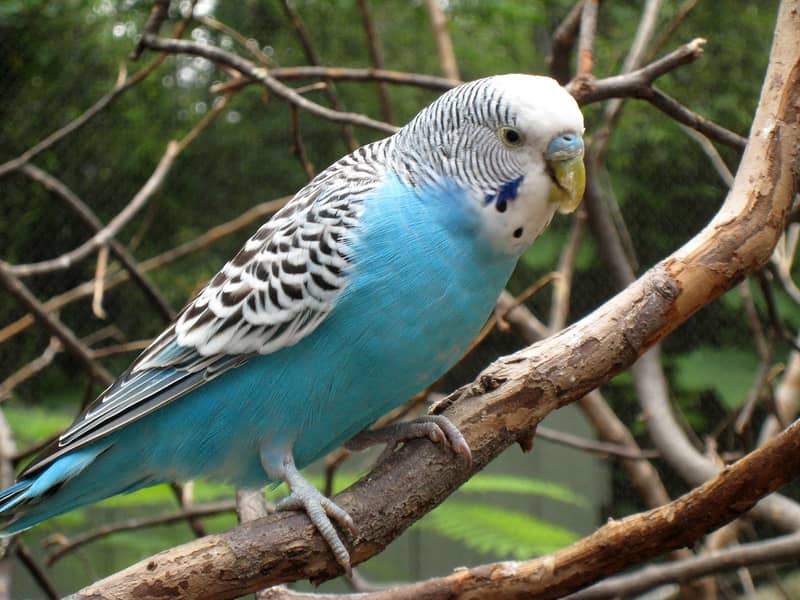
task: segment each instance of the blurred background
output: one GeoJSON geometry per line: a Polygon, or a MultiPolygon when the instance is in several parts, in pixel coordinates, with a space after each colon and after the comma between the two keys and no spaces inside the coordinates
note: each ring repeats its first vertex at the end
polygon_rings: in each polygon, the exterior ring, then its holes
{"type": "MultiPolygon", "coordinates": [[[[82,127],[33,159],[31,163],[60,180],[106,224],[127,205],[152,173],[171,140],[180,140],[201,123],[205,126],[179,156],[158,191],[117,237],[173,309],[179,309],[268,217],[271,201],[293,193],[317,172],[350,150],[350,135],[361,145],[384,135],[358,126],[347,135],[341,127],[302,112],[296,116],[286,103],[251,84],[222,101],[229,75],[201,57],[171,56],[82,127]],[[226,231],[211,229],[243,216],[226,231]]],[[[513,448],[378,556],[358,568],[372,582],[409,581],[446,573],[456,566],[546,554],[589,533],[610,517],[620,517],[646,508],[614,458],[538,439],[531,454],[513,448]]],[[[137,62],[129,59],[153,3],[134,0],[1,0],[0,11],[0,164],[16,157],[80,115],[111,90],[117,79],[144,69],[157,55],[146,50],[137,62]]],[[[443,76],[427,3],[347,0],[241,1],[199,0],[183,37],[234,51],[270,68],[312,64],[292,17],[301,18],[316,61],[329,66],[374,67],[364,23],[364,6],[385,69],[443,76]]],[[[712,442],[721,457],[734,457],[752,447],[769,405],[759,400],[741,433],[732,426],[764,363],[746,307],[752,306],[763,328],[770,327],[769,311],[792,333],[800,326],[800,309],[783,287],[746,282],[697,314],[664,342],[663,364],[679,420],[700,450],[712,442]]],[[[639,274],[702,229],[721,204],[728,188],[702,147],[678,125],[644,102],[627,101],[611,137],[602,182],[611,195],[639,274]]],[[[664,1],[649,59],[699,36],[709,39],[703,59],[658,79],[658,87],[706,117],[745,137],[757,102],[769,51],[778,2],[690,2],[664,1]]],[[[17,468],[32,458],[30,450],[59,433],[103,387],[91,382],[81,364],[51,340],[49,331],[25,319],[28,310],[5,291],[0,291],[0,405],[13,435],[17,468]]],[[[100,267],[94,253],[71,267],[23,278],[30,291],[90,348],[101,365],[116,376],[166,324],[165,313],[125,273],[113,255],[100,267]],[[101,298],[93,285],[98,268],[106,270],[101,298]]],[[[167,485],[116,498],[52,520],[22,536],[25,547],[61,595],[194,536],[186,521],[116,533],[74,549],[48,567],[54,553],[84,532],[132,518],[175,513],[179,507],[167,485]]],[[[441,0],[461,80],[508,72],[545,73],[554,32],[573,7],[574,1],[441,0]]],[[[0,259],[14,265],[52,258],[83,243],[93,233],[59,197],[18,169],[0,176],[0,259]]],[[[381,91],[374,82],[335,82],[341,108],[401,125],[441,92],[390,84],[381,91]]],[[[642,12],[642,1],[624,0],[602,4],[595,50],[595,77],[617,74],[629,50],[642,12]]],[[[590,230],[581,237],[575,264],[568,321],[580,319],[616,292],[590,230]]],[[[522,258],[508,289],[514,295],[556,268],[572,226],[571,218],[560,217],[522,258]]],[[[526,344],[516,335],[494,331],[436,387],[443,394],[470,380],[489,362],[526,344]]],[[[643,448],[652,448],[630,376],[623,373],[602,391],[643,448]]],[[[578,408],[572,405],[548,417],[544,426],[589,440],[595,434],[578,408]]],[[[13,562],[12,598],[47,598],[26,567],[13,562]]],[[[775,335],[767,363],[774,373],[758,392],[767,398],[790,354],[790,344],[775,335]]],[[[196,481],[190,502],[203,506],[232,499],[232,488],[196,481]]],[[[334,482],[337,489],[368,469],[372,455],[356,455],[340,466],[334,482]]],[[[553,296],[547,288],[525,302],[545,322],[553,296]]],[[[663,481],[673,497],[690,488],[656,459],[663,481]]],[[[202,520],[207,531],[219,531],[237,523],[231,510],[202,520]]],[[[192,4],[173,1],[161,35],[168,35],[192,4]]],[[[589,141],[604,117],[602,104],[585,107],[589,141]]],[[[719,145],[720,158],[734,173],[739,154],[719,145]]],[[[325,88],[301,90],[321,105],[331,103],[325,88]]],[[[719,593],[735,598],[742,583],[732,576],[719,593]]],[[[324,464],[310,469],[322,486],[324,464]]],[[[322,590],[349,589],[334,581],[322,590]]],[[[298,89],[317,80],[288,82],[298,89]]]]}

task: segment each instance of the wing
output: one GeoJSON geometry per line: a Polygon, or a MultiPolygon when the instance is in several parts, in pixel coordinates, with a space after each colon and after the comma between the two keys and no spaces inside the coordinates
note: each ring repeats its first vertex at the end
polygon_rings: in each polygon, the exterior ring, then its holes
{"type": "Polygon", "coordinates": [[[174,323],[145,350],[119,379],[100,395],[88,409],[21,476],[38,472],[64,454],[98,439],[146,415],[260,354],[268,354],[295,344],[315,330],[331,311],[345,286],[351,258],[346,254],[348,235],[358,224],[364,199],[380,182],[382,173],[376,166],[366,169],[364,161],[367,156],[363,148],[329,168],[312,181],[253,235],[239,252],[181,312],[174,323]]]}

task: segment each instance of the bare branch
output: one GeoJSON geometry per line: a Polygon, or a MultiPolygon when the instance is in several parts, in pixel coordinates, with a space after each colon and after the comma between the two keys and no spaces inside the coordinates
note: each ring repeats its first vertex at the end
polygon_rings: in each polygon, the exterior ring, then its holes
{"type": "MultiPolygon", "coordinates": [[[[311,65],[318,66],[323,64],[314,46],[312,38],[295,6],[293,0],[283,0],[284,10],[292,23],[302,47],[307,60],[311,65]]],[[[337,111],[343,112],[344,108],[331,78],[325,76],[324,79],[327,84],[325,92],[332,107],[337,111]]],[[[351,124],[343,123],[342,128],[343,139],[351,151],[356,149],[359,145],[354,135],[351,124]]]]}
{"type": "MultiPolygon", "coordinates": [[[[382,54],[370,13],[368,0],[359,0],[358,3],[363,25],[367,38],[367,42],[373,69],[383,69],[384,64],[382,54]]],[[[392,106],[388,87],[385,82],[379,81],[377,83],[378,97],[381,108],[381,112],[384,120],[390,123],[396,122],[396,120],[392,106]]],[[[455,79],[458,79],[457,72],[455,79]]]]}
{"type": "Polygon", "coordinates": [[[593,78],[593,71],[594,63],[593,50],[596,32],[597,18],[600,0],[584,0],[583,4],[578,45],[578,66],[576,79],[580,80],[593,78]]]}
{"type": "Polygon", "coordinates": [[[21,276],[27,276],[46,273],[56,270],[65,269],[82,259],[117,235],[120,229],[140,210],[162,183],[180,149],[176,142],[170,142],[165,153],[153,173],[145,184],[120,213],[115,216],[111,221],[91,238],[79,246],[53,259],[28,264],[10,265],[3,263],[3,269],[10,274],[21,276]]]}
{"type": "Polygon", "coordinates": [[[227,501],[212,502],[201,504],[194,504],[189,507],[173,513],[137,518],[133,518],[105,525],[67,538],[62,535],[50,537],[46,542],[49,547],[56,547],[47,555],[46,564],[50,567],[68,554],[87,544],[117,533],[171,524],[188,519],[212,516],[233,512],[236,508],[235,502],[227,501]]]}
{"type": "MultiPolygon", "coordinates": [[[[402,85],[418,87],[435,91],[446,91],[461,83],[460,80],[447,79],[430,75],[380,69],[367,69],[336,67],[312,66],[300,66],[296,67],[283,67],[273,68],[269,72],[275,79],[286,80],[317,78],[336,80],[369,82],[378,81],[402,85]]],[[[244,79],[243,84],[253,83],[252,79],[244,79]]]]}
{"type": "Polygon", "coordinates": [[[41,325],[55,336],[62,343],[66,350],[76,357],[89,374],[106,386],[111,384],[114,379],[109,372],[95,362],[91,355],[91,351],[55,316],[50,314],[47,310],[24,285],[19,279],[9,272],[4,265],[0,262],[0,285],[7,289],[9,293],[20,301],[32,314],[35,319],[39,321],[41,325]]]}
{"type": "Polygon", "coordinates": [[[540,425],[537,427],[536,436],[555,443],[605,456],[610,456],[635,460],[646,460],[660,457],[660,452],[652,450],[640,450],[632,449],[625,445],[592,440],[587,439],[564,432],[557,431],[540,425]]]}
{"type": "MultiPolygon", "coordinates": [[[[284,197],[257,205],[232,220],[212,228],[200,236],[142,262],[139,267],[145,273],[171,263],[200,249],[207,247],[225,237],[250,226],[253,221],[275,212],[288,202],[291,197],[284,197]]],[[[48,312],[56,311],[72,302],[91,295],[93,290],[93,281],[87,281],[59,295],[55,296],[41,305],[48,312]]],[[[3,343],[30,327],[35,322],[33,315],[26,315],[0,330],[0,343],[3,343]]],[[[128,273],[120,272],[109,276],[105,283],[106,291],[130,279],[128,273]]]]}
{"type": "Polygon", "coordinates": [[[581,209],[574,214],[572,226],[567,243],[561,253],[557,270],[559,276],[554,280],[549,319],[549,330],[554,331],[560,331],[565,325],[569,314],[571,289],[577,255],[583,238],[583,232],[587,218],[585,210],[581,209]]]}
{"type": "Polygon", "coordinates": [[[564,85],[570,80],[570,56],[575,44],[579,30],[583,8],[583,0],[578,0],[556,30],[553,36],[550,53],[547,59],[551,76],[557,80],[560,84],[564,85]]]}
{"type": "MultiPolygon", "coordinates": [[[[81,128],[111,104],[119,96],[139,83],[161,65],[166,58],[167,53],[161,53],[142,69],[129,78],[125,78],[125,68],[121,67],[116,84],[111,91],[99,99],[96,103],[75,119],[51,134],[16,158],[0,165],[0,178],[17,169],[42,152],[50,148],[67,136],[81,128]]],[[[173,31],[173,37],[180,39],[189,21],[185,19],[176,25],[173,31]]]]}
{"type": "Polygon", "coordinates": [[[629,575],[612,578],[569,596],[569,600],[597,600],[611,598],[626,597],[643,592],[665,583],[689,581],[707,575],[746,566],[753,566],[761,564],[795,561],[800,557],[800,534],[793,534],[772,540],[743,544],[708,555],[696,557],[667,564],[650,566],[629,575]]]}
{"type": "Polygon", "coordinates": [[[26,545],[19,539],[14,541],[15,547],[15,553],[21,562],[27,569],[34,580],[50,599],[57,600],[61,597],[48,575],[36,562],[26,545]]]}
{"type": "Polygon", "coordinates": [[[322,106],[307,99],[269,74],[266,69],[258,67],[251,62],[237,55],[215,47],[182,40],[167,39],[145,34],[142,39],[146,47],[170,53],[183,53],[202,57],[219,64],[225,65],[260,83],[273,94],[295,105],[299,108],[324,119],[338,123],[345,123],[367,127],[388,133],[394,133],[398,128],[387,123],[375,120],[360,114],[337,111],[322,106]]]}
{"type": "MultiPolygon", "coordinates": [[[[41,355],[29,362],[13,373],[0,383],[0,402],[10,399],[13,391],[16,386],[34,376],[51,364],[55,356],[61,349],[61,345],[57,338],[53,337],[48,345],[41,355]]],[[[8,483],[5,487],[12,484],[8,483]]]]}
{"type": "Polygon", "coordinates": [[[458,80],[460,77],[457,62],[448,30],[447,25],[447,19],[438,0],[424,0],[430,17],[436,43],[439,60],[443,75],[447,78],[453,80],[458,80]]]}
{"type": "MultiPolygon", "coordinates": [[[[64,201],[81,219],[86,224],[95,231],[100,231],[103,227],[102,223],[93,211],[74,192],[58,179],[46,172],[31,164],[25,164],[20,167],[19,171],[42,185],[64,201]]],[[[141,270],[137,264],[135,259],[126,248],[115,239],[110,239],[108,243],[110,250],[141,288],[166,321],[171,321],[175,315],[174,310],[155,285],[141,270]]]]}

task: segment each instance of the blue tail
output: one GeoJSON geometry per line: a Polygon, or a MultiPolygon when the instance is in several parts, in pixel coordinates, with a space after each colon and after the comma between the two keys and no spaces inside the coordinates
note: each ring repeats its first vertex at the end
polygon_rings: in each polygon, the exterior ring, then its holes
{"type": "Polygon", "coordinates": [[[33,478],[20,481],[0,493],[0,538],[27,529],[42,521],[98,499],[95,494],[96,487],[74,486],[67,485],[80,475],[106,449],[101,446],[83,448],[65,455],[33,478]]]}

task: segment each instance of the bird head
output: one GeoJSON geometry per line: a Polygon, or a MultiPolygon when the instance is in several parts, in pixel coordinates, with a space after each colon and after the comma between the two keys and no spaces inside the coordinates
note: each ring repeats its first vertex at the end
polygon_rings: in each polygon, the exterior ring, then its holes
{"type": "Polygon", "coordinates": [[[574,211],[581,201],[585,187],[583,117],[575,99],[552,78],[519,74],[510,74],[484,78],[453,88],[420,113],[397,135],[416,140],[418,159],[415,164],[424,164],[424,171],[413,174],[418,181],[454,183],[458,189],[466,191],[468,207],[483,233],[499,250],[518,255],[542,232],[556,211],[567,213],[574,211]]]}

